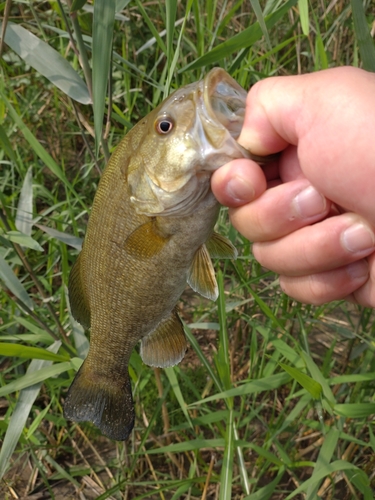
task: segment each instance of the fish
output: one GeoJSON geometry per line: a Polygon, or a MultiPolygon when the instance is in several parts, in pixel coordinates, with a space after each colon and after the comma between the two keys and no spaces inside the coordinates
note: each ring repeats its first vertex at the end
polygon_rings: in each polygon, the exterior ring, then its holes
{"type": "Polygon", "coordinates": [[[153,367],[168,367],[178,364],[184,356],[187,348],[187,341],[178,311],[178,301],[188,283],[194,291],[211,300],[217,300],[218,290],[211,258],[236,258],[237,251],[230,241],[214,231],[220,207],[210,188],[210,179],[213,172],[233,158],[251,158],[261,161],[238,144],[237,140],[243,124],[247,92],[222,68],[214,68],[201,80],[178,89],[130,130],[115,149],[102,175],[94,200],[82,249],[70,273],[68,288],[71,311],[74,318],[90,332],[90,346],[87,356],[72,382],[65,399],[64,414],[66,418],[77,422],[90,421],[107,437],[119,441],[127,440],[134,426],[135,414],[128,368],[130,354],[140,340],[140,354],[144,363],[153,367]]]}

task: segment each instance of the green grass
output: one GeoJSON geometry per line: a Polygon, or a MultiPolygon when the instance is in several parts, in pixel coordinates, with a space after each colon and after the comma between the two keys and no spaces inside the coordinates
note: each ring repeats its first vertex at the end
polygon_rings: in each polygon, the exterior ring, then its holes
{"type": "Polygon", "coordinates": [[[372,499],[375,486],[375,401],[374,312],[340,302],[317,307],[299,304],[281,293],[275,276],[260,267],[251,254],[251,245],[229,225],[223,208],[217,226],[238,247],[240,258],[235,262],[216,262],[220,295],[214,304],[187,290],[181,300],[181,312],[191,346],[181,365],[163,371],[144,366],[137,351],[133,353],[130,369],[136,406],[136,426],[128,443],[115,443],[105,438],[90,424],[77,425],[63,419],[61,403],[89,345],[82,329],[70,316],[66,288],[71,267],[78,254],[99,178],[107,158],[126,131],[175,88],[201,78],[213,65],[223,66],[246,88],[266,76],[295,74],[346,64],[375,68],[374,44],[369,32],[375,17],[370,1],[306,2],[187,1],[148,2],[117,0],[114,10],[107,0],[96,0],[93,15],[92,5],[74,0],[72,13],[65,3],[44,1],[1,3],[0,10],[6,30],[0,69],[0,284],[0,437],[0,496],[7,499],[31,497],[93,499],[290,499],[372,499]]]}

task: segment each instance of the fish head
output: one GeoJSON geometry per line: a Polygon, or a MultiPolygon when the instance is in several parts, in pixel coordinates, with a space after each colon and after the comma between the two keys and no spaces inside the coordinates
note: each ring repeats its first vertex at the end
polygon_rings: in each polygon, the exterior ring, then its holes
{"type": "Polygon", "coordinates": [[[192,213],[199,202],[206,197],[210,189],[210,177],[214,171],[229,161],[236,158],[248,157],[248,152],[236,142],[243,124],[247,92],[222,68],[213,68],[202,81],[193,83],[179,89],[172,94],[136,126],[143,128],[142,138],[131,159],[128,168],[128,179],[131,201],[137,212],[151,216],[174,215],[178,216],[192,213]]]}

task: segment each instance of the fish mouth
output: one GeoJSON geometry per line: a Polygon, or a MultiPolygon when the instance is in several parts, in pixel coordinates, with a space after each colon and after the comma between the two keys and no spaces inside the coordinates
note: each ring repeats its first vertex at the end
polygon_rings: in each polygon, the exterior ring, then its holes
{"type": "Polygon", "coordinates": [[[247,92],[224,70],[220,68],[213,68],[206,76],[204,80],[200,82],[196,96],[196,101],[198,114],[197,118],[198,126],[195,131],[199,139],[201,153],[202,171],[212,172],[231,160],[238,158],[249,158],[249,152],[237,142],[243,125],[245,113],[247,92]]]}
{"type": "Polygon", "coordinates": [[[213,68],[206,76],[204,80],[203,99],[207,114],[212,120],[222,125],[230,134],[236,140],[239,136],[243,125],[246,105],[247,92],[226,72],[220,68],[213,68]]]}

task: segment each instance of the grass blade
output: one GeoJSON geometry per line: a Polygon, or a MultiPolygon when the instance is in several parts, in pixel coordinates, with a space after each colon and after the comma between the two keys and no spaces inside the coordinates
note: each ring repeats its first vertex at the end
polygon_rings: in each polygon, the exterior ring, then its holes
{"type": "Polygon", "coordinates": [[[238,387],[227,390],[208,397],[204,399],[199,402],[200,404],[221,399],[226,399],[226,398],[239,396],[261,392],[273,390],[289,382],[290,380],[290,375],[286,373],[280,373],[256,380],[251,381],[243,384],[238,387]]]}
{"type": "Polygon", "coordinates": [[[0,254],[0,279],[4,284],[7,289],[13,294],[24,304],[31,310],[35,309],[34,308],[34,303],[23,286],[14,273],[12,269],[0,254]]]}
{"type": "MultiPolygon", "coordinates": [[[[31,384],[27,389],[23,389],[20,394],[11,418],[4,439],[0,452],[0,480],[3,476],[20,437],[33,404],[39,393],[44,378],[33,385],[31,384]]],[[[38,372],[51,366],[52,361],[33,360],[27,369],[26,376],[31,376],[37,372],[38,372]]],[[[51,345],[49,349],[52,353],[57,352],[61,345],[60,340],[51,345]]]]}
{"type": "Polygon", "coordinates": [[[88,0],[73,0],[70,8],[70,12],[74,12],[78,10],[83,8],[87,1],[88,0]]]}
{"type": "Polygon", "coordinates": [[[44,251],[40,244],[30,236],[26,234],[22,233],[18,231],[8,231],[8,232],[4,234],[4,239],[5,238],[12,242],[20,245],[23,247],[29,248],[37,251],[42,252],[44,251]]]}
{"type": "Polygon", "coordinates": [[[91,101],[87,87],[84,82],[66,59],[65,59],[54,49],[21,26],[13,23],[9,22],[7,26],[5,37],[5,41],[25,62],[32,67],[67,95],[78,102],[88,105],[91,101]]]}
{"type": "Polygon", "coordinates": [[[72,188],[65,175],[59,166],[53,159],[52,157],[45,149],[33,134],[24,123],[1,89],[0,90],[0,97],[4,102],[7,108],[8,108],[9,114],[23,135],[34,151],[36,155],[40,158],[59,180],[63,182],[64,186],[68,187],[74,192],[72,188]]]}
{"type": "Polygon", "coordinates": [[[113,31],[115,15],[115,0],[96,0],[94,8],[93,27],[92,58],[93,99],[94,123],[97,153],[101,142],[105,102],[107,91],[111,58],[113,31]]]}
{"type": "Polygon", "coordinates": [[[373,372],[374,373],[352,374],[345,375],[333,377],[329,380],[329,384],[331,385],[342,384],[347,384],[355,382],[374,381],[375,379],[375,373],[373,372]]]}
{"type": "Polygon", "coordinates": [[[366,418],[371,415],[375,415],[375,403],[349,403],[345,404],[338,404],[334,405],[333,409],[336,414],[348,418],[366,418]]]}
{"type": "Polygon", "coordinates": [[[220,479],[220,489],[219,500],[231,500],[232,496],[232,482],[233,472],[234,450],[234,420],[233,409],[230,409],[229,414],[229,418],[227,422],[226,428],[225,447],[224,456],[222,465],[220,479]]]}
{"type": "Polygon", "coordinates": [[[6,132],[3,126],[0,123],[0,144],[2,148],[9,158],[16,164],[17,160],[6,132]]]}
{"type": "Polygon", "coordinates": [[[334,395],[329,386],[326,380],[321,372],[318,367],[313,360],[310,355],[303,351],[302,350],[301,356],[305,363],[312,377],[315,381],[319,383],[322,388],[324,395],[332,406],[336,403],[334,395]]]}
{"type": "Polygon", "coordinates": [[[353,19],[355,34],[363,64],[363,68],[369,71],[375,72],[375,44],[370,32],[362,0],[351,0],[353,19]]]}
{"type": "Polygon", "coordinates": [[[301,359],[300,355],[297,350],[295,350],[282,340],[278,338],[272,340],[272,343],[275,348],[279,352],[297,368],[304,369],[305,365],[301,359]]]}
{"type": "Polygon", "coordinates": [[[183,397],[181,390],[175,371],[174,367],[165,368],[165,372],[168,378],[170,384],[173,390],[177,400],[185,416],[185,417],[191,428],[193,428],[193,425],[191,421],[190,416],[187,410],[187,406],[183,397]]]}
{"type": "Polygon", "coordinates": [[[144,7],[142,2],[139,0],[135,0],[140,12],[142,15],[143,19],[147,25],[156,41],[160,49],[163,53],[167,55],[167,49],[165,44],[154,25],[154,24],[148,15],[144,7]]]}
{"type": "Polygon", "coordinates": [[[275,491],[275,490],[282,478],[285,472],[285,467],[281,467],[278,472],[277,476],[267,485],[261,488],[254,493],[244,498],[244,500],[267,500],[272,497],[272,495],[275,491]]]}
{"type": "Polygon", "coordinates": [[[72,368],[72,362],[61,362],[63,363],[58,363],[51,366],[49,365],[41,365],[43,367],[15,380],[4,386],[0,388],[0,397],[2,397],[13,392],[27,388],[35,384],[42,382],[48,378],[58,375],[72,368]]]}
{"type": "Polygon", "coordinates": [[[1,335],[0,337],[2,341],[8,341],[10,340],[14,342],[20,342],[37,343],[50,344],[54,341],[47,332],[43,332],[40,328],[41,333],[33,334],[34,333],[25,334],[5,335],[1,335]]]}
{"type": "Polygon", "coordinates": [[[323,479],[331,474],[336,472],[347,471],[355,471],[359,475],[367,477],[365,473],[356,466],[346,461],[342,460],[337,460],[337,461],[324,465],[326,466],[310,478],[304,482],[298,487],[289,495],[284,500],[289,500],[293,498],[297,495],[315,485],[323,479]]]}
{"type": "Polygon", "coordinates": [[[316,35],[316,44],[315,42],[316,50],[316,61],[315,66],[316,70],[321,70],[328,69],[328,60],[323,41],[319,32],[316,35]]]}
{"type": "Polygon", "coordinates": [[[80,251],[82,248],[83,239],[70,234],[64,233],[55,229],[40,224],[36,224],[37,227],[50,236],[80,251]]]}
{"type": "Polygon", "coordinates": [[[237,455],[239,471],[240,471],[241,482],[244,490],[247,495],[250,491],[250,481],[248,475],[248,471],[243,453],[242,447],[239,441],[239,437],[238,432],[235,421],[233,418],[233,434],[235,442],[235,447],[237,455]]]}
{"type": "Polygon", "coordinates": [[[166,33],[167,51],[167,55],[168,67],[171,64],[173,55],[173,42],[174,38],[173,37],[175,26],[176,17],[177,9],[177,0],[166,0],[165,4],[166,12],[166,33]]]}
{"type": "Polygon", "coordinates": [[[300,18],[301,23],[302,31],[305,36],[309,36],[309,17],[308,0],[298,0],[298,7],[300,18]]]}
{"type": "MultiPolygon", "coordinates": [[[[169,94],[171,82],[174,76],[179,56],[181,44],[186,25],[192,5],[194,0],[189,0],[186,7],[185,14],[179,36],[177,41],[175,53],[172,60],[168,60],[168,72],[166,80],[164,87],[164,96],[163,94],[164,100],[169,94]]],[[[179,20],[173,25],[176,27],[179,20]]]]}
{"type": "Polygon", "coordinates": [[[272,49],[272,46],[267,28],[264,18],[262,10],[260,5],[259,0],[250,0],[250,2],[252,6],[258,21],[264,37],[269,48],[272,49]]]}
{"type": "Polygon", "coordinates": [[[22,345],[10,343],[0,342],[0,355],[4,356],[13,357],[17,357],[31,359],[39,359],[44,360],[55,361],[60,362],[67,361],[71,358],[67,355],[59,355],[52,352],[48,349],[44,349],[36,347],[30,347],[22,345]]]}
{"type": "Polygon", "coordinates": [[[78,357],[84,360],[88,354],[89,346],[89,342],[85,334],[85,330],[73,317],[69,311],[69,317],[72,328],[72,332],[74,339],[74,343],[77,351],[78,357]]]}
{"type": "MultiPolygon", "coordinates": [[[[228,342],[228,334],[226,326],[226,313],[223,275],[220,269],[217,274],[217,280],[219,292],[219,296],[217,302],[218,306],[219,322],[220,327],[219,334],[219,346],[217,355],[215,357],[215,362],[222,385],[224,389],[228,390],[232,387],[230,370],[231,362],[229,354],[230,352],[230,348],[228,342]]],[[[234,401],[227,401],[231,408],[234,401]]]]}
{"type": "MultiPolygon", "coordinates": [[[[182,68],[179,73],[189,70],[197,69],[210,64],[215,64],[225,58],[229,57],[232,53],[252,45],[262,37],[262,31],[258,22],[252,26],[244,30],[216,47],[207,53],[182,68]]],[[[290,0],[273,13],[266,17],[265,21],[267,29],[271,29],[282,16],[297,3],[297,0],[290,0]]]]}
{"type": "Polygon", "coordinates": [[[370,479],[364,471],[358,474],[357,471],[347,470],[346,475],[350,483],[354,485],[363,496],[363,500],[374,500],[374,488],[372,487],[370,479]]]}
{"type": "Polygon", "coordinates": [[[173,453],[190,451],[199,449],[208,448],[225,448],[225,439],[221,438],[213,439],[204,439],[200,438],[198,439],[192,440],[179,443],[175,443],[170,445],[154,449],[147,450],[146,454],[156,454],[173,453]]]}
{"type": "Polygon", "coordinates": [[[322,387],[319,383],[315,381],[310,377],[296,368],[290,366],[280,362],[280,366],[292,377],[303,387],[310,393],[312,397],[316,399],[320,399],[322,392],[322,387]]]}
{"type": "Polygon", "coordinates": [[[18,230],[19,231],[31,237],[33,218],[32,220],[33,200],[33,189],[32,185],[33,181],[32,172],[32,167],[29,167],[24,180],[21,191],[16,214],[15,225],[18,230]]]}
{"type": "Polygon", "coordinates": [[[184,330],[186,334],[188,340],[191,345],[194,349],[210,377],[213,381],[220,392],[222,389],[221,383],[219,379],[213,369],[210,363],[205,356],[190,329],[184,324],[184,330]]]}
{"type": "MultiPolygon", "coordinates": [[[[312,478],[322,470],[330,463],[335,451],[338,440],[340,435],[340,431],[336,428],[332,428],[325,437],[316,462],[313,473],[311,477],[312,478]]],[[[319,481],[316,485],[308,487],[306,494],[306,500],[315,500],[320,485],[319,481]]]]}

